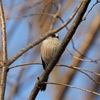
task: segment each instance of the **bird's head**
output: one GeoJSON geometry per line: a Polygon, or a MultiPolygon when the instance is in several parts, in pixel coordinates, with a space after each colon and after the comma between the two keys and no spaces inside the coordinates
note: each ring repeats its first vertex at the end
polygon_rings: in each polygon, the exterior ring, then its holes
{"type": "Polygon", "coordinates": [[[59,39],[58,33],[57,35],[56,33],[50,36],[50,37],[54,38],[58,38],[59,39]]]}

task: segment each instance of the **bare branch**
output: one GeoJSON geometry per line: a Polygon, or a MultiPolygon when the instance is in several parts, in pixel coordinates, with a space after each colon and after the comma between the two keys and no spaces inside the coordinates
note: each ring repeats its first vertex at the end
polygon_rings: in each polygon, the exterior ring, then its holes
{"type": "Polygon", "coordinates": [[[66,26],[72,19],[75,15],[81,6],[83,1],[83,0],[78,4],[81,4],[77,6],[80,6],[76,8],[74,12],[68,20],[63,24],[59,27],[51,31],[46,32],[44,36],[42,37],[40,37],[40,39],[34,42],[33,42],[26,47],[24,48],[17,54],[9,60],[9,66],[11,64],[22,55],[27,51],[35,46],[44,40],[44,39],[53,34],[56,33],[66,26]]]}
{"type": "Polygon", "coordinates": [[[6,17],[6,20],[10,20],[17,19],[21,19],[33,16],[37,16],[42,15],[49,16],[53,17],[53,14],[47,13],[34,13],[36,14],[31,14],[23,16],[10,17],[6,17]]]}
{"type": "Polygon", "coordinates": [[[96,0],[96,2],[95,2],[87,13],[85,17],[84,15],[83,21],[86,20],[87,17],[92,10],[99,2],[100,1],[96,0]]]}
{"type": "Polygon", "coordinates": [[[100,94],[96,92],[86,89],[75,86],[70,85],[61,83],[48,82],[44,82],[44,84],[50,84],[62,86],[73,88],[83,91],[94,94],[95,95],[96,95],[100,96],[100,94]]]}
{"type": "Polygon", "coordinates": [[[21,66],[33,65],[34,64],[41,65],[43,63],[35,62],[30,62],[28,63],[20,64],[13,66],[9,66],[9,69],[15,68],[21,66]]]}
{"type": "Polygon", "coordinates": [[[1,75],[0,79],[1,77],[0,82],[0,100],[4,100],[5,89],[6,85],[7,71],[7,67],[9,66],[6,65],[7,61],[7,46],[6,33],[6,25],[4,16],[4,12],[3,7],[2,0],[0,0],[0,18],[2,29],[1,28],[2,32],[1,31],[2,35],[2,66],[1,71],[1,75]]]}
{"type": "Polygon", "coordinates": [[[46,71],[43,72],[39,79],[39,81],[38,79],[35,85],[35,86],[31,92],[30,97],[29,95],[29,100],[35,100],[36,97],[39,91],[39,88],[37,87],[41,86],[41,83],[45,81],[45,79],[50,73],[56,64],[57,62],[60,58],[65,49],[69,42],[72,38],[75,33],[76,30],[82,20],[84,13],[85,13],[90,2],[90,0],[84,0],[84,1],[80,9],[78,14],[75,19],[69,30],[67,34],[63,40],[61,44],[61,45],[56,53],[53,58],[50,62],[46,70],[46,71]]]}
{"type": "Polygon", "coordinates": [[[53,15],[52,24],[50,26],[49,30],[52,30],[52,28],[56,20],[56,19],[60,12],[61,6],[59,2],[57,0],[58,5],[58,9],[56,13],[53,15]]]}
{"type": "MultiPolygon", "coordinates": [[[[87,35],[86,33],[86,38],[84,38],[84,39],[79,48],[80,48],[79,51],[81,51],[81,54],[85,54],[88,49],[95,38],[98,31],[100,27],[100,25],[98,21],[99,19],[99,15],[97,15],[94,19],[92,23],[91,22],[90,30],[89,30],[87,35]],[[85,41],[87,42],[84,42],[85,41]]],[[[68,69],[63,76],[64,79],[59,80],[64,82],[62,83],[70,84],[70,83],[73,78],[75,74],[75,70],[72,70],[68,69]],[[66,77],[68,78],[65,78],[66,77]]],[[[64,98],[63,97],[66,92],[68,88],[69,87],[63,88],[65,87],[60,87],[62,88],[59,88],[61,92],[59,93],[61,94],[58,93],[55,99],[60,100],[62,99],[60,98],[64,98]]],[[[79,60],[75,59],[72,61],[72,66],[77,66],[78,67],[81,62],[79,60]]],[[[83,56],[78,53],[76,53],[75,56],[79,57],[83,56]]]]}
{"type": "Polygon", "coordinates": [[[74,55],[70,52],[68,48],[67,49],[67,50],[72,57],[78,60],[85,62],[94,62],[95,63],[100,60],[100,59],[93,60],[85,59],[84,59],[80,57],[78,57],[74,55]]]}
{"type": "MultiPolygon", "coordinates": [[[[56,66],[62,67],[66,67],[69,68],[74,69],[84,74],[88,77],[94,82],[100,85],[100,83],[94,79],[89,75],[85,72],[87,72],[91,73],[97,76],[100,76],[100,74],[89,70],[83,68],[79,68],[74,66],[70,66],[62,64],[57,64],[56,66]]],[[[31,63],[26,63],[13,66],[10,66],[9,69],[15,68],[21,66],[33,65],[34,64],[38,65],[42,65],[42,63],[36,62],[29,62],[31,63]]]]}

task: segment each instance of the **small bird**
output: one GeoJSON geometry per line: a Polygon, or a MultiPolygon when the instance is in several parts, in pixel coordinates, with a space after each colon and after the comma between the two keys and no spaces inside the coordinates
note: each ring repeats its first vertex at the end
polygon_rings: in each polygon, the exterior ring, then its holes
{"type": "MultiPolygon", "coordinates": [[[[54,55],[57,51],[61,43],[59,40],[59,38],[58,34],[54,33],[56,34],[54,34],[51,36],[50,36],[43,41],[41,47],[41,58],[43,66],[43,69],[46,70],[46,68],[52,59],[54,55]]],[[[41,91],[45,91],[46,89],[46,84],[43,84],[42,88],[41,86],[41,91]]],[[[48,80],[48,76],[45,81],[46,83],[48,80]]]]}

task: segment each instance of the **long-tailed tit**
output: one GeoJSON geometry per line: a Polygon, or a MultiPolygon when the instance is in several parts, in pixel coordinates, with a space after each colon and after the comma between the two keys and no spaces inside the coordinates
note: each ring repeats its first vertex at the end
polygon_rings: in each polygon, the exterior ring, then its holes
{"type": "MultiPolygon", "coordinates": [[[[57,51],[61,43],[59,40],[59,38],[57,34],[53,34],[55,35],[50,36],[43,41],[41,47],[41,57],[44,70],[46,70],[46,66],[47,67],[49,63],[52,59],[54,55],[57,51]]],[[[41,91],[45,91],[46,89],[46,84],[43,84],[42,88],[41,86],[41,91]]],[[[45,81],[46,83],[48,80],[48,76],[45,81]]]]}

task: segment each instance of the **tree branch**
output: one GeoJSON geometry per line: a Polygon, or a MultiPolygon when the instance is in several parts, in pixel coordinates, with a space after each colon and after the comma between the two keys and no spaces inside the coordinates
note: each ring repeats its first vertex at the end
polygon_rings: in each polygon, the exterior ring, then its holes
{"type": "Polygon", "coordinates": [[[0,100],[4,100],[5,89],[6,85],[7,71],[7,67],[9,66],[6,65],[7,59],[7,46],[6,33],[6,25],[4,16],[4,12],[2,2],[2,0],[0,0],[0,18],[2,29],[1,28],[2,40],[2,64],[1,73],[0,86],[0,100]]]}
{"type": "MultiPolygon", "coordinates": [[[[75,56],[82,57],[83,54],[85,55],[86,52],[92,43],[95,38],[97,33],[100,28],[99,17],[100,19],[99,13],[94,19],[91,24],[89,29],[90,29],[87,33],[84,39],[79,48],[81,48],[78,50],[82,52],[81,53],[82,55],[81,55],[78,53],[75,54],[75,56]]],[[[75,75],[75,72],[77,71],[68,69],[63,76],[63,79],[59,80],[64,82],[62,83],[70,84],[73,79],[75,75]]],[[[58,92],[57,96],[53,99],[55,100],[57,100],[55,99],[60,100],[64,97],[64,95],[68,89],[68,87],[61,87],[57,90],[59,91],[60,89],[60,93],[58,92]]],[[[78,67],[80,63],[80,61],[76,59],[73,59],[72,64],[70,65],[75,66],[77,66],[78,67]]],[[[95,60],[93,61],[97,61],[99,60],[95,60]]]]}
{"type": "Polygon", "coordinates": [[[68,32],[62,42],[61,45],[56,53],[53,58],[50,62],[46,70],[46,71],[43,72],[39,79],[39,81],[38,79],[35,85],[35,86],[31,92],[30,97],[29,95],[29,100],[35,100],[36,97],[40,89],[38,88],[40,87],[42,82],[44,82],[46,78],[50,73],[60,58],[65,49],[72,38],[75,33],[76,30],[82,20],[83,16],[86,11],[89,4],[91,0],[84,0],[84,1],[81,8],[80,8],[79,12],[71,26],[68,32]]]}
{"type": "MultiPolygon", "coordinates": [[[[78,6],[75,10],[73,14],[72,14],[68,20],[59,27],[53,30],[51,30],[45,33],[46,34],[42,37],[40,37],[40,39],[34,42],[33,42],[21,50],[20,52],[10,59],[8,65],[10,65],[22,55],[27,51],[29,50],[44,40],[44,39],[53,34],[56,33],[65,27],[66,27],[67,24],[72,20],[79,9],[82,4],[83,1],[81,1],[78,6]]],[[[57,14],[55,16],[59,13],[57,11],[57,14]]]]}
{"type": "Polygon", "coordinates": [[[61,86],[68,87],[80,90],[86,92],[96,95],[100,96],[100,93],[99,93],[86,89],[75,86],[70,85],[61,83],[48,82],[43,82],[46,84],[50,84],[57,85],[61,86]]]}

